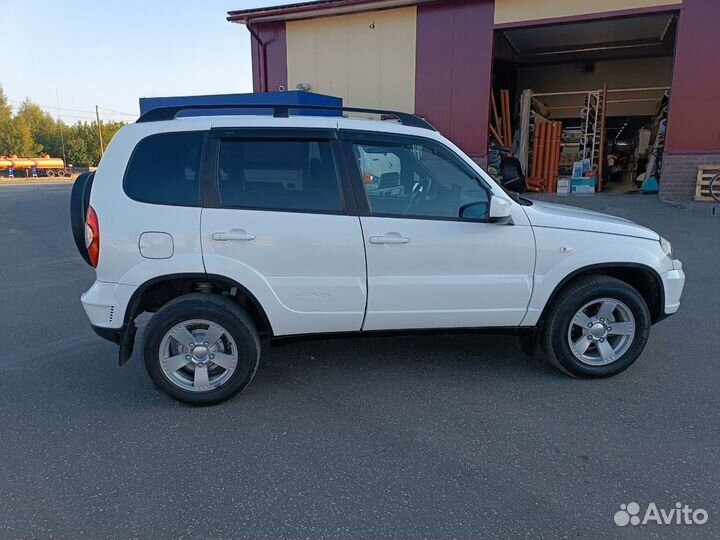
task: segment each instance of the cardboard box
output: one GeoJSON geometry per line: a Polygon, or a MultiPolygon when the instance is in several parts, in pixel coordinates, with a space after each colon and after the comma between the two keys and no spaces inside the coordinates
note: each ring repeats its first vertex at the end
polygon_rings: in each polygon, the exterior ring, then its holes
{"type": "Polygon", "coordinates": [[[573,163],[572,172],[572,177],[575,178],[579,178],[583,177],[584,168],[583,163],[582,161],[576,161],[573,163]]]}
{"type": "Polygon", "coordinates": [[[571,190],[571,180],[568,178],[559,178],[557,184],[557,194],[569,194],[571,190]]]}
{"type": "Polygon", "coordinates": [[[595,185],[596,183],[595,178],[573,178],[571,181],[571,193],[595,193],[595,185]]]}

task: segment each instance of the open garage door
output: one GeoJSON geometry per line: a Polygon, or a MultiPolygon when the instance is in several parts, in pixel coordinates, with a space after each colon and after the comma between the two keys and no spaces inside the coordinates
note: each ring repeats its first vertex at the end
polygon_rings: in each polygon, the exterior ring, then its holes
{"type": "Polygon", "coordinates": [[[497,30],[494,37],[493,113],[491,117],[490,173],[499,173],[498,165],[502,156],[510,153],[519,158],[531,191],[559,193],[581,193],[585,192],[655,190],[662,176],[662,161],[672,76],[676,29],[679,15],[676,10],[648,15],[497,30]]]}

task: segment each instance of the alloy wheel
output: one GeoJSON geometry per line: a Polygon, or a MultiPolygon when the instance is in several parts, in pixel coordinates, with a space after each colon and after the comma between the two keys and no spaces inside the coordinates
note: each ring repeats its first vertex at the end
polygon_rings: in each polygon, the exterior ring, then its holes
{"type": "Polygon", "coordinates": [[[634,341],[636,330],[636,323],[632,312],[626,304],[616,299],[610,298],[600,298],[587,303],[577,311],[572,319],[568,329],[567,338],[570,349],[575,357],[583,363],[593,366],[603,366],[614,362],[621,358],[628,350],[634,341]]]}
{"type": "Polygon", "coordinates": [[[159,358],[162,371],[169,381],[183,390],[198,392],[204,392],[216,389],[228,381],[236,370],[238,359],[238,348],[230,333],[221,325],[205,319],[194,319],[178,323],[165,333],[159,348],[159,358]]]}

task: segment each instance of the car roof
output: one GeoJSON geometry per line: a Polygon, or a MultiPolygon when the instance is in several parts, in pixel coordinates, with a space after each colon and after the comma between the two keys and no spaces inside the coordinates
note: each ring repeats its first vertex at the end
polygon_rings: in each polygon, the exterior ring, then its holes
{"type": "Polygon", "coordinates": [[[481,177],[486,180],[496,194],[502,194],[501,190],[490,176],[471,158],[439,132],[433,129],[403,125],[396,121],[361,118],[350,118],[338,116],[319,116],[301,115],[285,117],[276,117],[268,115],[241,115],[184,116],[173,119],[129,124],[123,127],[113,138],[101,161],[101,165],[124,168],[130,154],[141,139],[155,134],[190,131],[206,131],[216,128],[292,128],[305,129],[310,128],[339,129],[415,136],[435,141],[455,152],[481,177]]]}
{"type": "Polygon", "coordinates": [[[217,128],[315,128],[355,130],[412,135],[436,139],[441,137],[434,130],[403,125],[395,120],[378,120],[370,118],[360,118],[333,116],[292,115],[285,118],[279,118],[268,115],[254,115],[242,114],[238,115],[183,116],[170,120],[132,124],[144,135],[174,131],[205,130],[217,128]]]}

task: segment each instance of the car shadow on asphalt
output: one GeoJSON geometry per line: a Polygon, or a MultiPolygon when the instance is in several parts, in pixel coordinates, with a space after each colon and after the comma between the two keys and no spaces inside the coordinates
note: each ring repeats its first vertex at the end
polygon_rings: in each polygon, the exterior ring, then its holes
{"type": "MultiPolygon", "coordinates": [[[[508,384],[529,381],[539,384],[550,379],[569,380],[546,362],[538,350],[532,358],[521,352],[517,336],[476,333],[451,333],[453,334],[385,336],[297,339],[264,343],[258,372],[248,388],[230,402],[242,402],[246,405],[262,396],[282,399],[282,394],[287,390],[338,393],[358,391],[362,387],[376,387],[384,381],[403,381],[412,385],[432,385],[437,388],[464,385],[476,385],[478,391],[498,381],[508,384]]],[[[125,369],[137,370],[142,367],[143,319],[138,321],[138,331],[133,355],[125,369]]],[[[153,389],[147,377],[142,377],[143,391],[157,394],[154,404],[174,402],[153,389]]]]}

